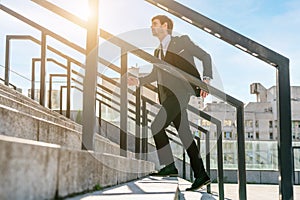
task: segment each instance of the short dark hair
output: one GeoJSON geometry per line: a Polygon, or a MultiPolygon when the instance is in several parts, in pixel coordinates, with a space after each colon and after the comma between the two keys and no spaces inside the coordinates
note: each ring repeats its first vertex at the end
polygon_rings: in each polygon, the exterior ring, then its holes
{"type": "Polygon", "coordinates": [[[159,20],[161,24],[167,23],[168,27],[168,33],[171,34],[172,34],[173,26],[173,21],[168,17],[164,15],[156,15],[158,16],[154,16],[152,19],[152,21],[156,19],[157,19],[159,20]]]}

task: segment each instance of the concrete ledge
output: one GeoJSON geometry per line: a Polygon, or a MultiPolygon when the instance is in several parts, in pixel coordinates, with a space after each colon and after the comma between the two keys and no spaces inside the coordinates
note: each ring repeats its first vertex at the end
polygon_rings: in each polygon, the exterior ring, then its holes
{"type": "Polygon", "coordinates": [[[52,122],[60,124],[76,130],[81,132],[82,128],[81,125],[80,125],[58,113],[51,110],[40,105],[36,102],[30,99],[25,100],[27,97],[21,94],[17,94],[21,96],[18,97],[6,91],[1,90],[2,88],[0,87],[0,103],[5,106],[13,108],[25,113],[41,118],[52,121],[52,122]]]}
{"type": "Polygon", "coordinates": [[[103,154],[92,152],[66,149],[56,145],[5,136],[0,136],[0,166],[1,172],[0,189],[0,199],[52,199],[58,197],[63,197],[68,195],[93,189],[95,185],[105,187],[136,179],[146,175],[154,170],[154,164],[149,162],[127,158],[109,154],[103,154]]]}
{"type": "Polygon", "coordinates": [[[23,139],[7,137],[8,136],[0,136],[0,199],[25,199],[29,200],[34,199],[50,199],[54,197],[57,189],[57,173],[59,149],[59,145],[51,145],[39,142],[29,141],[23,139]]]}
{"type": "Polygon", "coordinates": [[[35,117],[25,113],[20,112],[17,110],[1,105],[0,106],[0,118],[1,116],[0,125],[0,134],[5,135],[17,137],[27,139],[39,141],[61,145],[65,147],[77,149],[81,149],[81,133],[74,130],[41,118],[35,117]]]}
{"type": "MultiPolygon", "coordinates": [[[[61,145],[63,147],[74,149],[81,150],[82,136],[81,132],[76,131],[72,129],[45,119],[32,116],[29,114],[20,112],[20,111],[1,105],[0,106],[0,134],[20,138],[27,139],[61,145]]],[[[95,151],[101,153],[108,153],[118,155],[120,155],[120,149],[118,145],[103,137],[98,134],[95,134],[95,151]]],[[[128,152],[128,157],[133,158],[135,157],[134,153],[128,152]]]]}
{"type": "MultiPolygon", "coordinates": [[[[33,107],[35,107],[41,110],[46,112],[50,112],[54,116],[61,117],[61,115],[60,114],[49,109],[45,107],[40,105],[37,101],[35,101],[28,97],[15,90],[12,89],[5,85],[1,84],[0,85],[0,93],[5,95],[6,96],[16,100],[22,103],[27,104],[33,107]]],[[[75,123],[69,119],[65,117],[63,117],[63,119],[70,122],[71,123],[75,123]]]]}

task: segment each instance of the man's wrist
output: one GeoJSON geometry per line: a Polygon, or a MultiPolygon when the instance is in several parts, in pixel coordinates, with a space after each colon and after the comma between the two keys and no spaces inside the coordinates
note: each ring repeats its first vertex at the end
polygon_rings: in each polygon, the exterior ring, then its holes
{"type": "Polygon", "coordinates": [[[207,76],[203,76],[203,80],[205,80],[210,81],[211,79],[211,78],[207,76]]]}

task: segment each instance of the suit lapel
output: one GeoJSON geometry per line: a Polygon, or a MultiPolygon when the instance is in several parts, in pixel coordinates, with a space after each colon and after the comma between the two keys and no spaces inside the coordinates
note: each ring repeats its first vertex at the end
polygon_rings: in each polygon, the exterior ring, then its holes
{"type": "Polygon", "coordinates": [[[171,40],[169,45],[165,56],[165,61],[168,56],[169,58],[170,52],[174,52],[174,47],[176,47],[176,43],[173,36],[172,38],[171,36],[171,40]]]}

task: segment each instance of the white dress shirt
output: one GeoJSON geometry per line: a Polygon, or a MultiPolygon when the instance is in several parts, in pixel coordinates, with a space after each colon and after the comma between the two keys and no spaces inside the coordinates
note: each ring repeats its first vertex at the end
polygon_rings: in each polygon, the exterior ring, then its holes
{"type": "MultiPolygon", "coordinates": [[[[165,55],[166,57],[166,53],[171,40],[171,35],[167,34],[169,35],[165,36],[165,37],[161,42],[163,50],[164,57],[165,55]]],[[[161,59],[160,54],[159,52],[159,59],[161,59]]]]}

